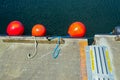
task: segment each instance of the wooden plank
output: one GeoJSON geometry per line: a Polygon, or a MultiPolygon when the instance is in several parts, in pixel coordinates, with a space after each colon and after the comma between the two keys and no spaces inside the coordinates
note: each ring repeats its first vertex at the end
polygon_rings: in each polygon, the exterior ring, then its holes
{"type": "Polygon", "coordinates": [[[81,80],[88,80],[87,73],[86,62],[86,58],[85,49],[87,45],[88,47],[88,42],[84,40],[79,42],[80,48],[80,68],[81,76],[81,80]]]}
{"type": "MultiPolygon", "coordinates": [[[[28,40],[22,39],[3,39],[3,42],[14,43],[34,43],[36,41],[34,39],[30,40],[32,39],[26,39],[28,40]]],[[[58,43],[58,39],[50,40],[44,39],[42,40],[41,38],[40,40],[36,40],[37,43],[48,44],[57,44],[58,43]]],[[[61,37],[60,42],[60,44],[64,44],[65,42],[61,37]]]]}

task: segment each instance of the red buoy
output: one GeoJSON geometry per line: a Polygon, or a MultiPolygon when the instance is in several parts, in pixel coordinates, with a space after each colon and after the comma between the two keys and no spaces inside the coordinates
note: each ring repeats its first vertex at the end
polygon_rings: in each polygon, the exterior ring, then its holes
{"type": "Polygon", "coordinates": [[[68,33],[71,37],[83,37],[86,33],[86,29],[85,25],[81,22],[75,22],[73,23],[69,26],[68,33]]]}
{"type": "Polygon", "coordinates": [[[6,31],[9,36],[19,36],[23,34],[24,32],[24,28],[23,24],[19,21],[13,21],[9,23],[7,27],[7,31],[6,31]]]}
{"type": "Polygon", "coordinates": [[[44,25],[41,24],[37,24],[33,26],[32,31],[32,36],[45,36],[46,32],[46,27],[45,29],[44,25]]]}

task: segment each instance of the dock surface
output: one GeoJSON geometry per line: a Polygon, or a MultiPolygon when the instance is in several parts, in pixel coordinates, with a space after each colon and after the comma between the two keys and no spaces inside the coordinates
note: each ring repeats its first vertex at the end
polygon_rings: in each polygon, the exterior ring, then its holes
{"type": "Polygon", "coordinates": [[[95,45],[99,45],[108,47],[109,52],[110,54],[109,53],[112,62],[114,75],[115,80],[120,80],[120,40],[116,40],[116,37],[119,37],[115,35],[95,35],[95,40],[94,38],[95,42],[95,45]]]}
{"type": "MultiPolygon", "coordinates": [[[[94,40],[94,45],[88,45],[88,41],[87,39],[75,38],[61,38],[57,37],[52,39],[52,37],[48,38],[44,37],[33,37],[29,36],[23,37],[3,36],[0,36],[0,72],[1,72],[0,76],[0,80],[89,80],[87,75],[86,62],[86,46],[103,46],[107,47],[109,53],[110,59],[112,65],[112,69],[111,69],[114,75],[114,80],[120,80],[120,69],[119,71],[120,63],[120,48],[120,40],[118,36],[114,35],[95,35],[94,40]],[[59,52],[58,56],[54,57],[52,53],[56,51],[56,53],[59,52]],[[60,49],[60,53],[59,51],[60,49]]],[[[109,58],[108,61],[109,63],[109,58]]]]}
{"type": "MultiPolygon", "coordinates": [[[[0,80],[82,80],[81,76],[80,51],[80,42],[82,41],[86,43],[87,45],[87,39],[75,39],[63,38],[64,42],[61,42],[60,47],[59,45],[60,50],[61,48],[60,53],[57,58],[53,58],[52,54],[54,50],[57,43],[56,40],[52,41],[53,42],[47,41],[48,40],[44,37],[42,38],[38,37],[34,38],[35,37],[11,37],[7,36],[3,37],[1,35],[0,40],[0,80]],[[36,46],[35,40],[39,42],[38,43],[36,46]],[[35,56],[34,53],[36,49],[36,54],[35,56]],[[32,58],[28,58],[33,55],[34,55],[32,58]]],[[[85,60],[81,61],[84,62],[85,60]]],[[[81,74],[84,75],[84,73],[81,74]]]]}

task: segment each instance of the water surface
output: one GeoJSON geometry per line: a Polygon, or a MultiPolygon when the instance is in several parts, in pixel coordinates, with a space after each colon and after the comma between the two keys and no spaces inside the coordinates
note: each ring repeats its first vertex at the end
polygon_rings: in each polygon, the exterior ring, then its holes
{"type": "Polygon", "coordinates": [[[6,28],[9,22],[14,20],[18,20],[22,22],[24,24],[25,28],[25,35],[31,35],[31,30],[32,26],[38,23],[40,23],[46,26],[47,30],[47,35],[56,36],[65,36],[67,35],[67,31],[70,24],[75,21],[80,21],[84,23],[86,25],[87,31],[86,37],[90,37],[94,35],[94,34],[105,33],[109,33],[115,26],[120,25],[120,0],[0,0],[0,34],[6,34],[6,28]]]}

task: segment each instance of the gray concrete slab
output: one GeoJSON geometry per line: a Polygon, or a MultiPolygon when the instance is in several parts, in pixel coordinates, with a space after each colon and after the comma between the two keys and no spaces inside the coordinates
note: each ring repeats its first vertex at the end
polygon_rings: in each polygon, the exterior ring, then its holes
{"type": "Polygon", "coordinates": [[[116,35],[95,35],[95,40],[94,38],[95,42],[95,45],[98,45],[107,46],[109,50],[110,55],[113,66],[114,76],[115,76],[115,80],[120,80],[120,68],[119,70],[120,66],[120,41],[116,41],[115,39],[116,35]]]}
{"type": "MultiPolygon", "coordinates": [[[[81,80],[80,75],[80,48],[79,41],[85,40],[86,41],[88,40],[84,39],[74,39],[64,38],[65,43],[60,45],[61,51],[59,56],[55,60],[52,56],[52,53],[56,45],[57,44],[51,44],[45,43],[47,44],[38,43],[38,45],[36,49],[37,50],[37,54],[32,58],[28,58],[28,54],[29,54],[33,55],[35,48],[35,43],[27,43],[7,42],[3,42],[3,39],[11,39],[30,40],[34,40],[34,38],[32,37],[15,37],[1,36],[0,39],[0,80],[81,80]]],[[[46,38],[42,37],[44,38],[37,37],[36,40],[46,40],[46,38]]]]}

